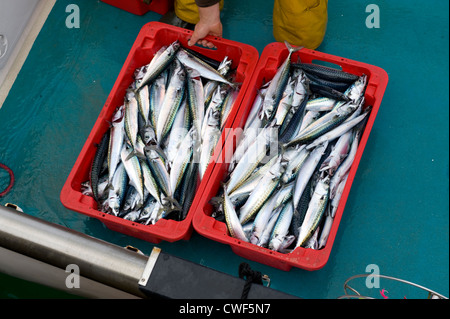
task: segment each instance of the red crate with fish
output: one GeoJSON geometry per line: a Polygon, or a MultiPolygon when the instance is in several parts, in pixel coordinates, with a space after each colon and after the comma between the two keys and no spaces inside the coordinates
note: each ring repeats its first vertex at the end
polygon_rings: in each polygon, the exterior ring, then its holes
{"type": "Polygon", "coordinates": [[[134,14],[139,15],[143,15],[150,11],[163,15],[173,8],[174,2],[173,0],[100,0],[103,2],[111,5],[134,14]]]}
{"type": "Polygon", "coordinates": [[[312,271],[322,268],[328,261],[354,178],[388,82],[387,73],[379,67],[307,49],[291,48],[288,44],[271,43],[264,49],[226,141],[196,210],[193,220],[194,229],[203,236],[230,246],[235,253],[245,258],[287,271],[294,267],[312,271]],[[327,62],[335,67],[326,67],[327,62]]]}
{"type": "Polygon", "coordinates": [[[216,37],[207,37],[218,49],[210,49],[198,46],[188,47],[187,42],[192,35],[192,31],[157,22],[150,22],[141,29],[91,132],[80,153],[64,185],[60,195],[61,202],[67,208],[97,219],[113,230],[151,242],[188,240],[192,232],[192,220],[196,205],[200,201],[213,167],[209,165],[210,159],[221,151],[227,130],[231,126],[257,63],[259,55],[256,49],[248,45],[216,37]],[[200,149],[209,156],[194,160],[193,150],[200,149]],[[196,140],[205,143],[196,144],[195,137],[202,133],[215,139],[196,140]],[[206,95],[209,99],[208,114],[196,111],[206,105],[206,95]],[[216,108],[218,104],[227,106],[227,112],[218,112],[216,108]],[[204,89],[204,96],[197,93],[204,89]]]}

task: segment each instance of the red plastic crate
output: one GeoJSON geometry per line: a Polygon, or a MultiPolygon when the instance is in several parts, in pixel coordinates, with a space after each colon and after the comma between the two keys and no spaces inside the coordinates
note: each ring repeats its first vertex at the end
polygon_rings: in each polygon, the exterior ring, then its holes
{"type": "MultiPolygon", "coordinates": [[[[292,61],[296,62],[299,57],[303,63],[311,63],[315,60],[321,60],[341,66],[342,70],[357,75],[367,74],[368,78],[368,84],[365,93],[366,105],[372,105],[373,107],[360,142],[356,156],[350,171],[348,179],[336,213],[326,246],[320,250],[307,249],[300,247],[289,253],[285,254],[254,245],[248,242],[243,242],[228,235],[226,224],[211,217],[214,208],[209,204],[210,199],[216,195],[227,174],[230,159],[236,147],[236,139],[233,135],[229,135],[226,140],[223,149],[210,177],[207,187],[204,191],[202,199],[197,206],[193,221],[194,229],[203,236],[231,246],[232,250],[238,255],[279,269],[287,271],[294,267],[310,270],[317,270],[323,267],[328,260],[355,174],[387,85],[388,79],[387,73],[381,68],[367,64],[335,56],[304,48],[292,55],[292,61]]],[[[270,43],[264,50],[261,56],[244,99],[232,125],[233,129],[244,127],[258,89],[266,82],[272,79],[278,68],[289,54],[285,45],[281,43],[270,43]]]]}
{"type": "Polygon", "coordinates": [[[149,4],[145,4],[143,0],[100,0],[103,2],[119,8],[121,9],[137,15],[143,15],[149,11],[152,11],[163,15],[173,8],[174,2],[173,0],[152,0],[149,4]]]}
{"type": "MultiPolygon", "coordinates": [[[[96,122],[64,185],[60,195],[61,202],[67,208],[100,220],[110,229],[154,243],[158,243],[162,240],[173,242],[181,239],[188,240],[192,232],[192,220],[196,205],[200,200],[213,168],[212,162],[208,167],[200,184],[192,205],[185,219],[180,221],[161,219],[154,225],[144,225],[130,221],[98,211],[96,202],[92,197],[83,195],[80,190],[81,183],[89,179],[90,167],[96,151],[96,146],[109,127],[109,122],[115,109],[123,104],[126,90],[132,82],[135,69],[148,64],[155,53],[164,45],[168,45],[178,39],[182,46],[187,46],[187,41],[191,37],[192,31],[157,22],[151,22],[143,26],[102,109],[96,122]]],[[[251,77],[256,67],[259,54],[256,49],[248,45],[215,37],[208,37],[208,40],[215,44],[217,51],[197,46],[191,48],[206,56],[221,61],[227,56],[233,61],[231,68],[236,68],[236,82],[243,84],[225,127],[230,127],[233,119],[232,114],[237,114],[237,109],[242,101],[245,93],[245,88],[249,85],[251,77]]],[[[225,139],[224,134],[216,149],[216,154],[221,151],[225,139]]]]}

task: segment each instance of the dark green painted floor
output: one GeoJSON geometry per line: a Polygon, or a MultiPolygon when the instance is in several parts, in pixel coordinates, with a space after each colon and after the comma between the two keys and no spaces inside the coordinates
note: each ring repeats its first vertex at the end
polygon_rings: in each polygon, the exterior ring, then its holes
{"type": "MultiPolygon", "coordinates": [[[[369,3],[343,0],[329,2],[329,19],[327,33],[319,51],[379,66],[388,72],[389,82],[355,178],[329,261],[325,267],[315,272],[296,269],[286,272],[250,261],[252,267],[270,276],[272,288],[301,297],[332,299],[343,295],[343,282],[352,275],[365,273],[367,265],[376,264],[383,275],[393,276],[414,282],[448,296],[449,292],[449,82],[449,36],[448,1],[375,1],[380,9],[380,29],[366,28],[366,7],[369,3]]],[[[10,193],[0,199],[0,204],[15,203],[29,214],[122,246],[130,244],[148,254],[155,245],[106,229],[100,222],[64,208],[59,199],[61,189],[113,85],[139,31],[145,23],[159,19],[161,15],[150,12],[144,16],[136,16],[97,1],[77,1],[81,14],[80,29],[66,29],[66,6],[73,1],[58,0],[37,39],[0,112],[0,162],[10,166],[15,174],[16,182],[10,193]]],[[[274,41],[272,33],[272,1],[245,0],[226,0],[223,12],[224,37],[254,46],[260,53],[267,44],[274,41]]],[[[234,254],[229,247],[204,238],[194,233],[191,240],[156,245],[167,252],[236,276],[239,264],[246,260],[234,254]]],[[[365,292],[379,298],[381,288],[387,289],[391,298],[423,298],[417,291],[382,280],[380,288],[365,292]]],[[[15,293],[0,276],[0,296],[28,296],[15,293]]],[[[7,184],[8,176],[0,170],[0,189],[7,184]]],[[[363,291],[364,281],[355,285],[363,291]]]]}

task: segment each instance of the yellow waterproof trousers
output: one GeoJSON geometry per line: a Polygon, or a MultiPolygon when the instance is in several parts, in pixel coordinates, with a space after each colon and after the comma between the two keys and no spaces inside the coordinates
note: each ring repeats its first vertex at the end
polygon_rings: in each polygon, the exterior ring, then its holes
{"type": "MultiPolygon", "coordinates": [[[[195,0],[175,0],[174,3],[174,10],[177,17],[186,22],[193,24],[197,24],[199,21],[199,17],[198,8],[195,2],[195,0]]],[[[222,10],[224,4],[224,0],[220,0],[219,7],[220,5],[220,10],[222,10]]]]}
{"type": "Polygon", "coordinates": [[[327,9],[328,0],[274,0],[273,19],[273,33],[276,40],[280,42],[286,41],[292,45],[301,46],[311,49],[316,49],[322,43],[326,30],[327,22],[328,18],[327,9]]]}
{"type": "MultiPolygon", "coordinates": [[[[328,0],[274,0],[273,19],[273,33],[276,41],[282,42],[286,41],[292,45],[301,46],[311,49],[315,49],[322,43],[326,30],[328,16],[327,11],[328,0]]],[[[199,22],[198,8],[194,0],[175,0],[174,4],[175,14],[181,19],[191,24],[195,24],[199,22]]],[[[224,0],[220,0],[220,9],[223,9],[224,0]]]]}

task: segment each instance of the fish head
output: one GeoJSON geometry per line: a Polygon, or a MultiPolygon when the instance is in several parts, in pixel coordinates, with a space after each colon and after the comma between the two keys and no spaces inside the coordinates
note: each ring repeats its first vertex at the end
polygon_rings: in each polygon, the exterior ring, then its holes
{"type": "Polygon", "coordinates": [[[172,43],[171,46],[171,47],[174,52],[177,51],[178,51],[178,50],[181,46],[181,45],[178,39],[172,43]]]}
{"type": "Polygon", "coordinates": [[[156,142],[156,134],[154,128],[150,125],[149,125],[145,127],[144,132],[144,143],[147,145],[152,142],[156,142]]]}
{"type": "Polygon", "coordinates": [[[125,113],[124,112],[124,105],[123,105],[119,107],[118,107],[113,115],[112,120],[113,123],[117,123],[120,122],[123,118],[125,113]]]}

